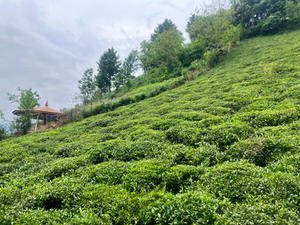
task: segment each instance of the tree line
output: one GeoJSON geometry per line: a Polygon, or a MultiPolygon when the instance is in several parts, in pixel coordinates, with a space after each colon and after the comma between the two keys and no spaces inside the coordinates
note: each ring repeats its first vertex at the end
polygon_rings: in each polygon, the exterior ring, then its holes
{"type": "Polygon", "coordinates": [[[98,67],[96,76],[92,75],[92,69],[86,70],[79,82],[79,88],[83,102],[87,102],[96,97],[98,92],[99,96],[112,92],[113,89],[116,94],[123,87],[132,86],[137,87],[145,84],[158,82],[179,76],[184,75],[186,71],[195,70],[208,69],[216,65],[219,59],[226,55],[228,48],[244,38],[248,38],[260,35],[266,35],[273,34],[282,29],[299,27],[300,9],[300,0],[214,0],[209,4],[205,4],[201,7],[194,10],[191,14],[187,21],[186,30],[191,40],[185,45],[182,33],[174,23],[170,19],[166,19],[155,28],[149,39],[141,42],[139,48],[134,50],[121,62],[115,49],[111,48],[104,52],[97,63],[98,67]],[[143,75],[134,78],[134,74],[140,67],[143,71],[143,75]]]}

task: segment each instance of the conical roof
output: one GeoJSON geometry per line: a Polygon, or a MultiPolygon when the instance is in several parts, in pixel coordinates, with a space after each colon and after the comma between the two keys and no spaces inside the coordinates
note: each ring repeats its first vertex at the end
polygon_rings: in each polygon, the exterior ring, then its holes
{"type": "MultiPolygon", "coordinates": [[[[48,106],[48,100],[45,105],[46,106],[41,107],[37,107],[32,110],[33,112],[37,112],[43,114],[61,115],[65,114],[64,113],[49,107],[48,106]]],[[[15,114],[19,114],[24,112],[24,109],[17,109],[19,110],[15,110],[11,113],[15,114]]]]}

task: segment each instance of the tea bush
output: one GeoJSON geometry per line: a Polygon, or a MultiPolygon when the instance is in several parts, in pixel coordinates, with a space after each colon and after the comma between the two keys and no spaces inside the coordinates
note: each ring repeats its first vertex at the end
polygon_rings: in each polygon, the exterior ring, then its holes
{"type": "Polygon", "coordinates": [[[163,179],[165,183],[165,187],[167,191],[171,191],[173,193],[178,193],[183,186],[188,186],[192,180],[198,180],[200,175],[204,173],[203,168],[199,167],[192,166],[186,165],[178,165],[171,168],[166,172],[163,175],[163,179]]]}
{"type": "Polygon", "coordinates": [[[266,37],[259,37],[243,41],[230,51],[223,60],[210,70],[190,71],[184,76],[157,83],[150,84],[131,91],[120,99],[90,107],[83,112],[84,120],[67,124],[61,128],[38,131],[18,138],[8,138],[0,142],[0,224],[299,224],[300,206],[300,181],[299,177],[300,131],[299,105],[300,69],[299,61],[300,51],[299,30],[266,37]]]}

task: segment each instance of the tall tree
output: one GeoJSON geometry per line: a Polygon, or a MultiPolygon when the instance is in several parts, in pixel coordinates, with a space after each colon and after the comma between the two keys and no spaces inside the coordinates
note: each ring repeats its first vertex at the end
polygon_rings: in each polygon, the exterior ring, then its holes
{"type": "MultiPolygon", "coordinates": [[[[170,63],[171,58],[170,54],[168,58],[165,54],[177,52],[178,48],[182,46],[181,45],[183,41],[183,37],[181,32],[179,31],[177,27],[171,20],[165,19],[163,23],[158,25],[155,29],[151,37],[150,41],[143,41],[140,45],[140,58],[142,69],[146,72],[158,66],[163,63],[170,65],[166,60],[162,60],[162,57],[166,59],[167,57],[170,63]],[[164,54],[159,56],[159,52],[164,54]],[[169,36],[166,38],[171,38],[168,40],[164,37],[169,36]],[[172,47],[169,50],[168,47],[172,47]]],[[[177,55],[174,55],[173,59],[177,57],[177,55]]]]}
{"type": "Polygon", "coordinates": [[[111,92],[112,83],[114,80],[119,71],[121,64],[121,63],[118,56],[116,51],[112,48],[110,48],[100,56],[99,62],[97,62],[98,66],[98,74],[96,77],[97,84],[98,86],[101,90],[101,92],[106,93],[107,91],[111,92]]]}
{"type": "Polygon", "coordinates": [[[225,40],[230,42],[229,37],[234,37],[235,40],[239,33],[237,28],[232,25],[232,21],[233,11],[229,7],[229,2],[226,0],[214,0],[211,4],[202,6],[204,7],[199,10],[196,10],[195,14],[193,14],[190,18],[186,29],[192,39],[197,39],[207,41],[207,43],[215,44],[216,43],[221,43],[225,40]]]}
{"type": "Polygon", "coordinates": [[[80,91],[80,93],[83,99],[83,102],[86,103],[92,100],[95,94],[96,90],[96,81],[94,77],[93,76],[93,69],[91,68],[92,69],[87,69],[84,73],[81,80],[78,81],[78,87],[80,91]]]}
{"type": "Polygon", "coordinates": [[[285,7],[286,13],[286,15],[289,19],[289,21],[296,22],[300,22],[300,2],[299,0],[297,1],[287,0],[286,3],[285,7]]]}
{"type": "Polygon", "coordinates": [[[154,65],[156,67],[167,66],[169,70],[172,70],[173,66],[178,62],[179,62],[178,55],[179,51],[182,47],[183,41],[183,37],[173,30],[167,30],[157,36],[156,40],[153,42],[149,52],[149,55],[147,59],[147,63],[150,64],[154,65]]]}
{"type": "Polygon", "coordinates": [[[0,108],[0,119],[4,120],[4,114],[2,110],[0,108]]]}
{"type": "Polygon", "coordinates": [[[231,0],[231,6],[235,13],[234,16],[234,25],[241,24],[244,26],[248,27],[259,24],[260,23],[264,24],[264,19],[268,19],[271,15],[271,18],[276,14],[280,17],[284,16],[285,12],[284,13],[287,0],[231,0]]]}
{"type": "Polygon", "coordinates": [[[153,68],[155,66],[151,64],[150,65],[147,61],[148,56],[149,58],[149,52],[151,47],[151,43],[152,42],[148,41],[145,40],[140,43],[140,53],[139,60],[140,60],[143,71],[146,72],[153,68]]]}
{"type": "Polygon", "coordinates": [[[36,92],[32,92],[32,88],[26,89],[17,88],[20,93],[20,95],[16,95],[8,93],[7,92],[8,100],[12,103],[17,103],[18,105],[18,109],[21,109],[25,111],[16,119],[16,129],[22,130],[22,134],[26,134],[31,128],[32,127],[32,123],[31,119],[33,114],[32,109],[40,105],[38,102],[40,99],[40,95],[36,92]]]}
{"type": "Polygon", "coordinates": [[[117,90],[118,90],[119,87],[125,84],[126,80],[134,78],[134,73],[139,69],[140,65],[138,61],[139,61],[139,54],[138,50],[134,49],[128,56],[129,57],[125,58],[122,64],[122,66],[115,78],[114,85],[117,90]]]}
{"type": "Polygon", "coordinates": [[[165,19],[163,23],[159,24],[158,25],[155,29],[153,34],[151,34],[151,40],[152,42],[156,40],[159,34],[160,34],[166,31],[171,30],[175,31],[176,32],[181,36],[182,36],[182,34],[178,29],[176,25],[171,21],[173,20],[165,19]]]}
{"type": "Polygon", "coordinates": [[[139,59],[138,51],[135,48],[128,56],[128,57],[124,59],[124,61],[122,65],[122,69],[124,74],[125,79],[130,78],[130,79],[134,77],[134,75],[133,74],[139,69],[140,65],[138,61],[139,59]]]}
{"type": "Polygon", "coordinates": [[[3,111],[0,109],[0,141],[6,138],[7,134],[5,126],[1,123],[5,120],[3,111]]]}

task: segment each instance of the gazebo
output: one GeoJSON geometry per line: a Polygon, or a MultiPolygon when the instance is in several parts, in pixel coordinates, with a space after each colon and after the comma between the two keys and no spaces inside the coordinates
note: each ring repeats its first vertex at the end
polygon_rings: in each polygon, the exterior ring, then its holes
{"type": "MultiPolygon", "coordinates": [[[[46,106],[41,107],[37,107],[32,110],[33,114],[33,115],[32,119],[36,119],[37,120],[36,124],[35,129],[37,128],[37,124],[39,120],[44,120],[44,125],[47,125],[47,122],[50,121],[58,121],[60,117],[64,115],[64,113],[49,107],[48,106],[48,100],[45,105],[46,106]]],[[[17,116],[18,116],[24,113],[24,109],[17,109],[19,110],[14,110],[12,113],[17,116]]]]}

